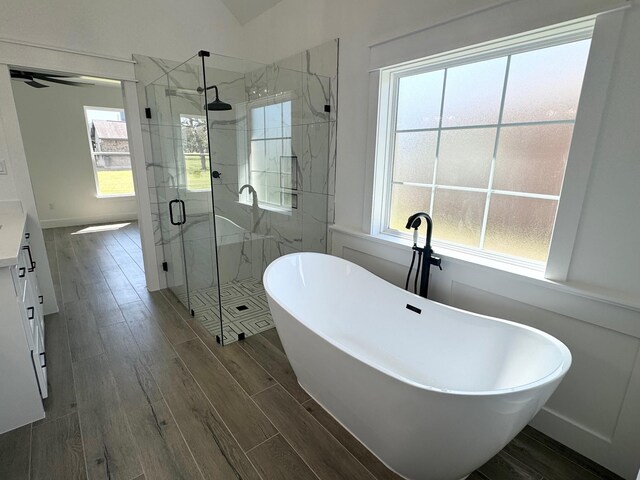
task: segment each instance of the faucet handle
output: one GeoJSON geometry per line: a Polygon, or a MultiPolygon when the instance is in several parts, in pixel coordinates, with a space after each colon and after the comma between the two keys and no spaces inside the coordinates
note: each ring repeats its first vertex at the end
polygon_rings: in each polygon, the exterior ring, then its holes
{"type": "Polygon", "coordinates": [[[440,257],[437,257],[432,255],[430,258],[430,264],[436,266],[442,271],[441,261],[442,261],[440,257]]]}

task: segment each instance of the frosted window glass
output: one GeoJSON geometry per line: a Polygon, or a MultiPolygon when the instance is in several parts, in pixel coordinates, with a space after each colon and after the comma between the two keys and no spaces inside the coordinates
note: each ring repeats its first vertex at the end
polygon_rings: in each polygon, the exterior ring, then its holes
{"type": "Polygon", "coordinates": [[[590,45],[590,39],[514,55],[511,60],[503,117],[503,122],[507,123],[552,120],[566,120],[575,118],[590,45]]]}
{"type": "Polygon", "coordinates": [[[464,65],[448,69],[447,73],[443,114],[443,127],[494,124],[498,123],[500,105],[502,96],[507,57],[464,65]]]}
{"type": "Polygon", "coordinates": [[[407,220],[412,214],[419,212],[429,212],[431,193],[431,188],[425,187],[413,186],[394,184],[392,188],[391,208],[389,224],[390,228],[396,230],[404,232],[407,231],[405,228],[407,220]]]}
{"type": "Polygon", "coordinates": [[[555,195],[559,195],[562,183],[573,130],[573,124],[548,125],[505,127],[501,129],[498,148],[496,156],[496,164],[493,188],[499,190],[503,190],[555,195]]]}
{"type": "Polygon", "coordinates": [[[393,181],[419,183],[432,183],[433,177],[433,172],[436,154],[437,132],[432,131],[428,132],[398,132],[396,136],[393,175],[393,181]]]}
{"type": "Polygon", "coordinates": [[[439,122],[442,94],[444,70],[403,77],[399,81],[397,120],[396,130],[435,128],[439,126],[439,122]]]}
{"type": "Polygon", "coordinates": [[[491,198],[485,238],[485,249],[509,255],[542,262],[547,260],[549,246],[557,208],[557,201],[495,194],[491,198]]]}
{"type": "Polygon", "coordinates": [[[264,108],[252,108],[251,111],[251,138],[254,139],[264,138],[264,108]]]}
{"type": "Polygon", "coordinates": [[[488,188],[490,169],[495,145],[496,133],[496,128],[483,128],[481,129],[447,130],[441,132],[441,136],[436,177],[436,183],[440,185],[463,186],[467,187],[488,188]]]}
{"type": "Polygon", "coordinates": [[[479,247],[486,197],[485,193],[438,189],[435,194],[433,209],[433,220],[434,224],[433,239],[475,247],[479,247]]]}

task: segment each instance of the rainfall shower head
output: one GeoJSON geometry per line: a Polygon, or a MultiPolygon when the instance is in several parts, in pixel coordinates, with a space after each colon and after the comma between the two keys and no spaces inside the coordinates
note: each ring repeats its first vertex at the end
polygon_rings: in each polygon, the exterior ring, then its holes
{"type": "MultiPolygon", "coordinates": [[[[213,89],[215,90],[215,99],[204,106],[207,110],[212,111],[227,111],[232,110],[232,106],[230,104],[223,102],[219,99],[217,86],[213,85],[214,86],[207,87],[206,90],[213,89]]],[[[198,87],[198,92],[201,93],[205,91],[202,87],[198,87]]]]}

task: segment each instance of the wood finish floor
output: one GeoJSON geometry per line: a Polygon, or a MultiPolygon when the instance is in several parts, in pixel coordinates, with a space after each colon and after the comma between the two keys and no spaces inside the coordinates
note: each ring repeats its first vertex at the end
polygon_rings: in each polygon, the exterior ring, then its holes
{"type": "MultiPolygon", "coordinates": [[[[205,330],[195,322],[170,292],[146,292],[139,237],[135,223],[119,230],[80,234],[81,226],[44,231],[61,312],[46,317],[46,343],[50,396],[45,402],[47,418],[0,436],[0,479],[120,479],[124,480],[189,479],[329,479],[399,479],[300,389],[274,329],[221,348],[205,330]]],[[[470,480],[527,479],[590,480],[619,478],[533,429],[528,427],[494,458],[470,476],[470,480]]]]}

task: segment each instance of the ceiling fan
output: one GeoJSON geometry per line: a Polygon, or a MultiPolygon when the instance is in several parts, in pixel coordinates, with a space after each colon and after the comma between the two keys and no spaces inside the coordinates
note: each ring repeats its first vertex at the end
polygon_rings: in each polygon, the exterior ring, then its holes
{"type": "Polygon", "coordinates": [[[30,86],[36,88],[45,88],[51,86],[40,82],[48,82],[71,86],[89,86],[93,84],[82,82],[78,82],[67,79],[72,78],[76,78],[72,76],[52,74],[11,69],[10,74],[12,79],[21,81],[30,86]]]}

